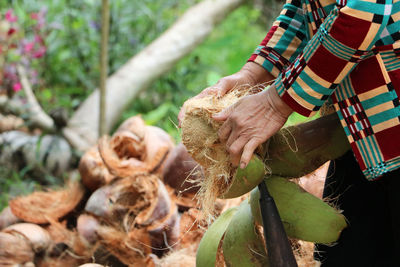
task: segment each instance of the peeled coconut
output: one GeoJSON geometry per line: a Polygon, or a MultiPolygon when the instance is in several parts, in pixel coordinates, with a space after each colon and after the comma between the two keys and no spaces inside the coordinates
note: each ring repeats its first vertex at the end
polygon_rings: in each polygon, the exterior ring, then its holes
{"type": "Polygon", "coordinates": [[[4,229],[3,232],[13,234],[17,234],[21,235],[28,240],[32,247],[33,251],[37,253],[42,251],[46,249],[51,244],[51,240],[49,235],[47,231],[38,225],[30,223],[17,223],[19,224],[14,224],[4,229]]]}
{"type": "Polygon", "coordinates": [[[13,214],[10,207],[8,206],[1,211],[0,216],[0,230],[8,226],[16,223],[21,221],[18,217],[13,214]]]}
{"type": "Polygon", "coordinates": [[[18,266],[18,264],[22,264],[33,261],[35,255],[30,243],[26,238],[18,234],[14,233],[10,233],[0,232],[0,266],[18,266]]]}

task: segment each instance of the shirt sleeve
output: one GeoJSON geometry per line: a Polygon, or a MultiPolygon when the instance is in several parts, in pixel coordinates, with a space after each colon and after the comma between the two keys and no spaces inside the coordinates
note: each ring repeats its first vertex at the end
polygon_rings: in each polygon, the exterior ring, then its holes
{"type": "Polygon", "coordinates": [[[294,61],[297,56],[304,48],[306,44],[306,30],[302,6],[300,0],[287,0],[281,12],[268,33],[256,50],[248,60],[257,63],[265,68],[269,72],[276,77],[288,66],[290,62],[294,61]]]}
{"type": "Polygon", "coordinates": [[[334,91],[337,86],[352,70],[359,62],[373,53],[372,48],[387,24],[390,17],[393,3],[388,0],[366,1],[368,0],[348,0],[345,6],[336,6],[327,17],[316,33],[297,57],[276,79],[276,88],[283,101],[289,105],[293,110],[305,116],[311,116],[318,110],[334,91]]]}

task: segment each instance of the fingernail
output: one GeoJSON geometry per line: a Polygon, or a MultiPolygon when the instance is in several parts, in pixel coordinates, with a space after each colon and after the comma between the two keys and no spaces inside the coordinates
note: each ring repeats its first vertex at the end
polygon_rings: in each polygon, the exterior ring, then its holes
{"type": "Polygon", "coordinates": [[[243,169],[246,167],[246,163],[245,162],[241,162],[240,164],[240,168],[243,169]]]}
{"type": "Polygon", "coordinates": [[[221,115],[221,113],[216,113],[211,116],[214,118],[222,116],[221,115]]]}

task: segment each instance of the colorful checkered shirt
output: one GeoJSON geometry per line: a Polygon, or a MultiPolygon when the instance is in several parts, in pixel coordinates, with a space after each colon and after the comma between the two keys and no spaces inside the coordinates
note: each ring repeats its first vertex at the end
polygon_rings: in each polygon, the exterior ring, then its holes
{"type": "Polygon", "coordinates": [[[367,179],[373,180],[385,173],[400,167],[400,133],[400,108],[399,104],[400,86],[400,0],[336,0],[287,0],[281,13],[263,41],[249,60],[259,64],[276,77],[276,86],[279,96],[295,111],[306,116],[312,116],[328,98],[332,100],[357,160],[367,179]]]}

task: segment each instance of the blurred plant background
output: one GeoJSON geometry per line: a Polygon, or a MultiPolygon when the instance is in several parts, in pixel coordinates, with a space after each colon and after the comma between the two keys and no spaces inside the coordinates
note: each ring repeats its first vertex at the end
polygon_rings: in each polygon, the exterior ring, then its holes
{"type": "MultiPolygon", "coordinates": [[[[99,75],[99,54],[101,1],[91,0],[1,0],[0,8],[0,93],[11,95],[16,94],[23,94],[16,70],[18,64],[24,65],[36,96],[45,111],[49,114],[52,110],[62,107],[70,115],[98,85],[99,75]]],[[[179,109],[185,100],[218,81],[222,77],[238,71],[265,35],[283,2],[272,0],[250,1],[236,10],[214,30],[207,40],[181,61],[167,74],[154,83],[136,99],[121,117],[121,121],[133,115],[142,114],[147,123],[161,127],[179,141],[179,132],[176,126],[179,109]]],[[[200,1],[196,0],[181,1],[177,0],[142,0],[138,1],[120,0],[112,0],[110,5],[109,74],[113,72],[167,29],[186,9],[200,1]]],[[[10,195],[31,191],[37,186],[32,180],[20,178],[25,174],[8,170],[0,166],[0,191],[8,193],[0,195],[0,211],[10,195]]]]}

